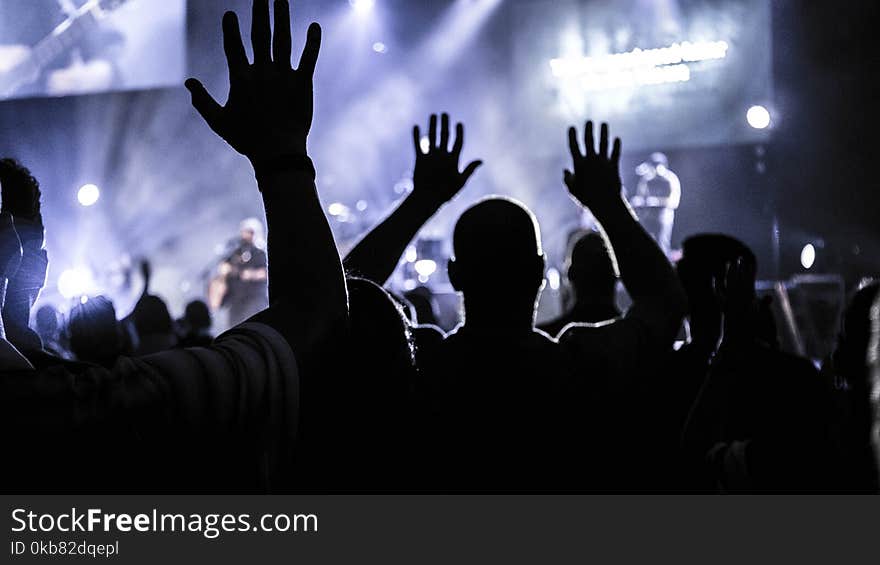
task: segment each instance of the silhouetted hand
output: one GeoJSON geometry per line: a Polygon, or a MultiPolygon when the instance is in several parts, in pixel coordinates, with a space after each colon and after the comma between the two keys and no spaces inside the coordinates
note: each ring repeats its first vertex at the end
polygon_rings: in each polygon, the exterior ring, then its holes
{"type": "Polygon", "coordinates": [[[716,290],[724,316],[724,336],[726,341],[755,336],[759,302],[756,301],[754,286],[755,272],[754,264],[739,257],[727,264],[723,280],[717,282],[718,286],[716,290]]]}
{"type": "Polygon", "coordinates": [[[251,38],[254,56],[253,64],[249,63],[242,41],[237,17],[234,12],[225,12],[223,20],[224,48],[228,64],[230,84],[229,97],[224,107],[216,102],[197,79],[189,78],[185,85],[191,92],[193,105],[212,129],[236,150],[249,158],[254,165],[287,155],[305,155],[307,138],[313,118],[313,77],[321,41],[321,27],[313,22],[308,30],[306,43],[297,70],[291,68],[291,39],[289,5],[288,0],[275,0],[275,30],[274,41],[271,36],[268,0],[254,0],[251,38]]]}
{"type": "Polygon", "coordinates": [[[621,150],[620,138],[615,138],[610,158],[608,154],[608,126],[604,122],[601,126],[600,141],[598,154],[594,148],[593,121],[587,121],[585,131],[585,140],[586,154],[581,154],[576,128],[571,127],[568,132],[574,172],[565,169],[564,181],[571,195],[598,216],[611,207],[622,204],[622,184],[619,172],[619,162],[621,150]]]}
{"type": "Polygon", "coordinates": [[[453,198],[464,186],[473,173],[483,164],[479,159],[468,164],[463,171],[459,173],[459,162],[464,140],[464,129],[461,123],[456,124],[456,134],[451,151],[449,147],[449,114],[443,113],[441,117],[440,137],[437,139],[437,115],[432,113],[429,123],[428,139],[430,146],[427,152],[423,152],[421,146],[421,134],[418,124],[413,129],[413,139],[416,155],[416,161],[413,176],[414,186],[412,196],[438,208],[453,198]]]}
{"type": "Polygon", "coordinates": [[[144,280],[144,294],[148,293],[150,285],[152,271],[151,264],[147,259],[143,259],[140,264],[141,273],[144,280]]]}

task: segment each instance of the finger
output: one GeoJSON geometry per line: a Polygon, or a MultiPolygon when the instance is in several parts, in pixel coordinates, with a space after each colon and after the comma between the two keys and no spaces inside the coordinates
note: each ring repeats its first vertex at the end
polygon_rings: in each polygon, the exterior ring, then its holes
{"type": "Polygon", "coordinates": [[[255,64],[267,64],[271,62],[270,54],[271,32],[268,0],[253,0],[252,16],[251,37],[252,46],[255,64]]]}
{"type": "Polygon", "coordinates": [[[608,124],[603,122],[601,125],[600,133],[599,156],[607,159],[608,155],[608,124]]]}
{"type": "Polygon", "coordinates": [[[191,94],[193,106],[205,120],[211,129],[219,134],[220,119],[222,108],[207,91],[201,82],[190,77],[184,84],[191,94]]]}
{"type": "Polygon", "coordinates": [[[570,170],[566,169],[565,171],[564,169],[564,179],[563,179],[566,186],[570,188],[573,186],[574,180],[574,175],[570,170]]]}
{"type": "Polygon", "coordinates": [[[621,142],[620,138],[615,138],[613,144],[611,157],[611,161],[616,165],[619,164],[621,153],[621,142]]]}
{"type": "Polygon", "coordinates": [[[441,125],[440,142],[440,146],[444,151],[448,151],[449,145],[448,146],[450,134],[449,127],[449,116],[446,112],[441,115],[441,125]]]}
{"type": "Polygon", "coordinates": [[[242,40],[240,30],[238,19],[234,12],[229,11],[224,14],[223,21],[223,43],[229,69],[230,77],[240,76],[248,64],[248,60],[242,40]]]}
{"type": "Polygon", "coordinates": [[[413,142],[417,158],[423,154],[421,147],[421,135],[419,126],[415,125],[413,128],[413,142]]]}
{"type": "Polygon", "coordinates": [[[460,154],[463,147],[464,135],[464,129],[462,123],[456,123],[456,134],[455,139],[453,143],[452,153],[456,155],[460,154]]]}
{"type": "Polygon", "coordinates": [[[429,121],[429,131],[428,135],[430,146],[433,148],[437,146],[437,114],[431,114],[429,121]]]}
{"type": "Polygon", "coordinates": [[[594,142],[593,121],[587,121],[585,127],[585,148],[587,156],[591,156],[595,155],[595,146],[594,142]]]}
{"type": "Polygon", "coordinates": [[[313,78],[321,45],[322,31],[320,25],[314,22],[308,28],[306,43],[299,62],[298,70],[303,72],[309,77],[313,78]]]}
{"type": "Polygon", "coordinates": [[[473,174],[483,163],[481,160],[477,160],[468,164],[465,168],[461,175],[462,177],[463,184],[467,182],[468,180],[473,174]]]}
{"type": "Polygon", "coordinates": [[[281,66],[285,69],[291,68],[291,48],[290,8],[288,0],[275,0],[274,9],[275,22],[273,40],[273,59],[276,64],[281,66]]]}
{"type": "Polygon", "coordinates": [[[577,133],[576,128],[570,127],[568,131],[569,141],[569,145],[570,151],[572,156],[575,160],[583,157],[583,153],[582,155],[577,138],[577,133]]]}

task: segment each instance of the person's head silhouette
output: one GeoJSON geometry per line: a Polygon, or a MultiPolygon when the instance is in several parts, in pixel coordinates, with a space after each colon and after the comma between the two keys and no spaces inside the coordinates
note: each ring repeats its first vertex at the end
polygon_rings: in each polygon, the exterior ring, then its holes
{"type": "Polygon", "coordinates": [[[489,197],[479,202],[464,212],[456,223],[453,236],[454,256],[448,263],[449,278],[454,288],[463,294],[465,307],[465,322],[467,326],[504,328],[518,330],[533,327],[537,297],[543,282],[545,261],[540,242],[540,231],[534,215],[522,204],[509,198],[489,197]]]}
{"type": "MultiPolygon", "coordinates": [[[[757,263],[755,255],[744,243],[733,237],[718,233],[702,233],[685,238],[682,247],[682,257],[676,264],[677,273],[688,298],[688,322],[692,340],[714,345],[720,337],[722,316],[717,294],[717,289],[723,284],[729,264],[740,258],[748,267],[747,272],[756,273],[757,263]]],[[[749,282],[753,288],[755,280],[749,282]]]]}
{"type": "Polygon", "coordinates": [[[79,360],[111,367],[122,353],[123,347],[122,331],[116,317],[115,307],[111,301],[103,296],[97,296],[75,306],[70,313],[67,328],[71,350],[79,360]]]}
{"type": "Polygon", "coordinates": [[[602,303],[614,308],[617,273],[613,256],[602,236],[595,232],[587,232],[578,237],[571,246],[567,259],[567,276],[575,294],[575,302],[579,304],[591,303],[595,304],[602,303]]]}
{"type": "Polygon", "coordinates": [[[43,338],[54,338],[58,330],[58,314],[55,308],[51,305],[46,304],[39,308],[35,316],[36,328],[39,335],[43,338]]]}

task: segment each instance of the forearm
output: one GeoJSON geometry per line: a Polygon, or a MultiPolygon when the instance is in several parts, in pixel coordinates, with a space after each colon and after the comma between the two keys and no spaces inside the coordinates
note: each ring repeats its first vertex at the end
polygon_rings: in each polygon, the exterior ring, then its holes
{"type": "Polygon", "coordinates": [[[661,249],[639,223],[622,198],[620,204],[603,211],[597,218],[610,243],[616,257],[622,281],[634,304],[648,304],[661,308],[671,319],[683,317],[686,306],[686,297],[673,268],[661,249]]]}
{"type": "Polygon", "coordinates": [[[437,206],[422,201],[411,193],[406,199],[380,223],[363,237],[344,259],[344,265],[346,272],[372,281],[383,286],[395,269],[406,248],[422,227],[436,212],[437,206]]]}
{"type": "Polygon", "coordinates": [[[259,176],[268,227],[268,253],[269,297],[272,304],[283,302],[290,305],[298,318],[292,323],[305,324],[313,322],[319,316],[332,320],[343,319],[347,312],[347,297],[344,276],[333,236],[323,211],[314,182],[306,172],[283,172],[259,176]]]}

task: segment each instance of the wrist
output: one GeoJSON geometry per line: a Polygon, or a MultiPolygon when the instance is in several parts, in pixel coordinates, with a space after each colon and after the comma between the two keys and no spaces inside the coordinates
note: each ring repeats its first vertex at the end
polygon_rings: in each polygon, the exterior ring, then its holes
{"type": "Polygon", "coordinates": [[[621,221],[630,220],[637,221],[637,218],[624,199],[621,197],[612,199],[606,202],[598,203],[593,203],[589,205],[585,205],[600,224],[613,223],[621,221]]]}
{"type": "Polygon", "coordinates": [[[309,157],[304,153],[286,153],[268,157],[264,157],[251,159],[257,180],[260,185],[276,177],[281,177],[291,175],[308,177],[313,183],[316,178],[316,171],[313,163],[309,157]]]}
{"type": "Polygon", "coordinates": [[[431,216],[446,204],[446,200],[439,200],[426,195],[426,193],[421,193],[414,190],[404,199],[404,204],[413,211],[422,215],[431,216]]]}

